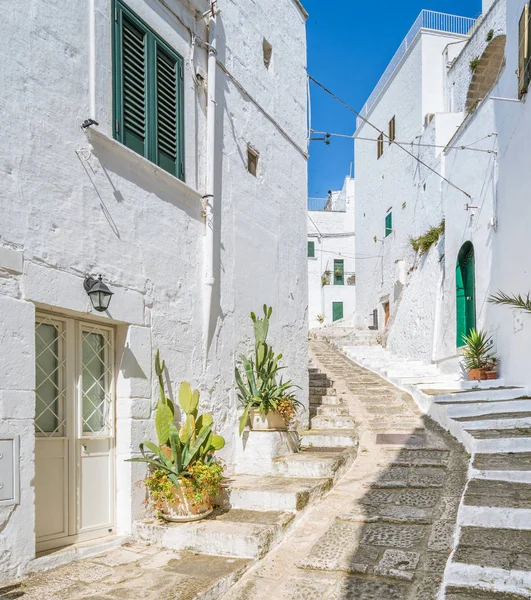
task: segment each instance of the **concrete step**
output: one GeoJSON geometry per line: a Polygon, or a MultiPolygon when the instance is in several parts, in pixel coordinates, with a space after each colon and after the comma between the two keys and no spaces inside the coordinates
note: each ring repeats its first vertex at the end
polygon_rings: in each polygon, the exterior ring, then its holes
{"type": "Polygon", "coordinates": [[[468,421],[480,420],[484,418],[490,420],[496,415],[520,413],[527,413],[531,414],[531,399],[510,399],[506,400],[500,400],[480,402],[471,402],[452,404],[446,405],[446,414],[453,419],[464,423],[468,421]]]}
{"type": "Polygon", "coordinates": [[[319,371],[314,373],[309,373],[309,380],[312,381],[318,381],[327,380],[328,376],[327,374],[319,371]]]}
{"type": "Polygon", "coordinates": [[[355,449],[341,450],[334,451],[328,448],[316,449],[311,448],[307,450],[275,459],[273,465],[274,470],[278,475],[286,477],[309,478],[331,478],[335,481],[338,477],[342,475],[355,459],[357,453],[355,449]]]}
{"type": "MultiPolygon", "coordinates": [[[[521,592],[531,589],[531,531],[521,531],[504,528],[462,527],[459,543],[452,562],[447,568],[445,578],[450,586],[472,589],[502,590],[512,594],[504,596],[500,596],[500,600],[519,598],[511,593],[516,591],[521,592]]],[[[484,596],[490,600],[497,597],[490,595],[484,596]]],[[[474,600],[482,596],[472,595],[474,600]]],[[[522,597],[529,597],[526,592],[522,597]]],[[[459,600],[463,599],[453,595],[459,600]]]]}
{"type": "Polygon", "coordinates": [[[507,429],[467,429],[469,434],[476,439],[480,440],[503,439],[510,439],[531,438],[531,427],[526,427],[507,429]]]}
{"type": "Polygon", "coordinates": [[[332,484],[332,478],[317,479],[311,478],[292,478],[277,476],[269,477],[245,475],[232,476],[227,483],[225,506],[237,509],[259,511],[299,511],[320,497],[330,489],[332,484]]]}
{"type": "Polygon", "coordinates": [[[354,429],[356,425],[356,422],[354,418],[350,416],[317,416],[312,418],[311,425],[313,429],[354,429]]]}
{"type": "Polygon", "coordinates": [[[312,396],[324,396],[329,395],[333,396],[337,395],[337,392],[335,388],[331,387],[320,387],[310,386],[309,389],[309,395],[312,396]]]}
{"type": "Polygon", "coordinates": [[[355,429],[349,430],[343,430],[339,431],[334,429],[330,430],[324,430],[312,429],[312,430],[300,432],[301,448],[352,448],[358,446],[358,437],[355,429]]]}
{"type": "Polygon", "coordinates": [[[474,456],[473,467],[478,470],[485,471],[531,471],[531,452],[519,452],[521,453],[499,454],[477,454],[474,456]]]}
{"type": "Polygon", "coordinates": [[[500,400],[517,399],[527,400],[530,398],[525,395],[525,388],[509,387],[505,387],[497,389],[490,389],[487,391],[480,389],[475,390],[451,389],[431,389],[422,387],[419,391],[432,398],[436,404],[457,404],[471,402],[495,402],[500,400]]]}
{"type": "Polygon", "coordinates": [[[349,416],[349,411],[347,407],[340,405],[326,405],[324,406],[319,406],[316,410],[316,414],[320,416],[349,416]]]}
{"type": "MultiPolygon", "coordinates": [[[[469,483],[464,498],[464,504],[468,506],[485,507],[490,508],[497,507],[503,509],[517,509],[531,511],[531,485],[524,483],[519,483],[507,481],[499,481],[484,479],[472,479],[469,483]]],[[[527,525],[526,529],[531,529],[531,521],[527,525]]]]}
{"type": "Polygon", "coordinates": [[[187,550],[197,553],[242,558],[258,559],[268,553],[281,539],[294,518],[294,512],[234,510],[225,511],[217,510],[211,515],[200,521],[188,523],[169,523],[156,519],[136,522],[134,534],[137,538],[157,546],[177,550],[187,550]]]}
{"type": "Polygon", "coordinates": [[[460,586],[455,586],[447,586],[445,598],[447,600],[522,600],[527,597],[519,594],[506,593],[501,591],[487,590],[485,589],[481,590],[474,587],[460,586]]]}
{"type": "Polygon", "coordinates": [[[310,375],[321,372],[320,371],[319,368],[315,367],[310,367],[309,366],[308,371],[310,375]]]}
{"type": "Polygon", "coordinates": [[[527,428],[528,430],[531,426],[531,416],[517,417],[510,416],[506,417],[502,416],[497,416],[496,418],[488,419],[470,420],[465,422],[461,422],[461,426],[470,433],[474,430],[484,430],[488,429],[499,430],[510,430],[514,429],[518,430],[527,428]]]}

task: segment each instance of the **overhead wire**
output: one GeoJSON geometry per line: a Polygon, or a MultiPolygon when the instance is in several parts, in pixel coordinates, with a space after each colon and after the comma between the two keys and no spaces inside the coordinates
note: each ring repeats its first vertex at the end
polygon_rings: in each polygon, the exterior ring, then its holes
{"type": "MultiPolygon", "coordinates": [[[[467,150],[492,154],[497,152],[495,150],[471,148],[471,146],[495,134],[490,134],[479,140],[468,145],[456,146],[450,146],[433,144],[419,143],[414,141],[410,142],[394,142],[398,145],[409,145],[418,147],[439,148],[444,149],[467,150]]],[[[352,135],[317,131],[312,129],[309,133],[314,133],[319,135],[326,134],[332,137],[344,138],[365,141],[378,142],[378,139],[374,138],[361,137],[352,135]]]]}
{"type": "Polygon", "coordinates": [[[435,174],[450,186],[457,190],[471,200],[472,200],[472,196],[467,192],[449,180],[406,148],[404,146],[389,138],[389,136],[348,104],[340,98],[325,86],[308,74],[308,78],[319,87],[368,125],[376,131],[382,136],[388,140],[389,144],[395,144],[416,161],[427,169],[435,174]]]}

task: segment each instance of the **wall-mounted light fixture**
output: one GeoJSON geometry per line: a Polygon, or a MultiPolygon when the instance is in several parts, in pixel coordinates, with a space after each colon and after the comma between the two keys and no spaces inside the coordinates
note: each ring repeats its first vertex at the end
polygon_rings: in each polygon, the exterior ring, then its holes
{"type": "Polygon", "coordinates": [[[98,275],[97,279],[90,276],[86,277],[84,284],[84,288],[90,298],[94,309],[99,312],[103,312],[107,310],[110,303],[111,298],[113,294],[108,287],[102,280],[102,275],[98,275]]]}

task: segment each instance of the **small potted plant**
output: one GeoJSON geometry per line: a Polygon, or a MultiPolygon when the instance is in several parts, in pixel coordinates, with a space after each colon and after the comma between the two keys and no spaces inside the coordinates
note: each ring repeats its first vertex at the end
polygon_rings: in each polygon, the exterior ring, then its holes
{"type": "Polygon", "coordinates": [[[492,380],[497,379],[498,375],[498,371],[497,367],[499,362],[498,358],[494,356],[492,356],[489,360],[489,361],[486,367],[486,377],[488,380],[492,380]]]}
{"type": "Polygon", "coordinates": [[[464,365],[468,373],[471,380],[487,380],[487,371],[492,362],[495,357],[492,351],[493,344],[492,337],[487,335],[485,332],[472,329],[469,334],[463,336],[465,343],[463,353],[464,365]]]}
{"type": "Polygon", "coordinates": [[[320,314],[316,316],[317,320],[320,324],[323,324],[325,319],[323,315],[321,314],[320,314]]]}
{"type": "Polygon", "coordinates": [[[284,367],[279,365],[283,354],[276,355],[273,350],[267,343],[269,320],[273,309],[264,305],[264,317],[260,319],[255,314],[251,313],[255,338],[255,345],[254,356],[250,358],[242,356],[242,371],[237,366],[234,373],[238,390],[238,398],[243,408],[239,429],[240,435],[249,423],[252,430],[286,430],[298,407],[303,405],[295,398],[293,391],[297,387],[290,381],[285,381],[277,375],[284,367]]]}
{"type": "Polygon", "coordinates": [[[147,463],[151,469],[144,481],[149,494],[149,502],[159,516],[168,521],[177,522],[195,521],[204,518],[212,512],[215,498],[219,492],[223,476],[223,465],[215,459],[215,452],[223,448],[225,444],[223,437],[213,433],[213,417],[209,414],[198,415],[199,390],[192,390],[188,382],[182,382],[179,392],[179,404],[185,416],[182,426],[178,430],[174,423],[174,408],[172,402],[166,397],[163,379],[164,361],[160,362],[158,350],[155,357],[155,369],[159,379],[160,391],[160,400],[157,406],[155,420],[158,442],[145,441],[140,444],[141,457],[129,461],[147,463]]]}

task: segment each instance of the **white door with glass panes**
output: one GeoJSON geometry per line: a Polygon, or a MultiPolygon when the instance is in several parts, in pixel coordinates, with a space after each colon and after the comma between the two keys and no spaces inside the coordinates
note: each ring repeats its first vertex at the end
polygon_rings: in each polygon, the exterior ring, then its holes
{"type": "Polygon", "coordinates": [[[36,538],[38,551],[109,535],[114,530],[114,337],[112,328],[48,314],[37,314],[35,334],[36,350],[36,410],[35,414],[36,456],[35,492],[36,496],[36,538]]]}

